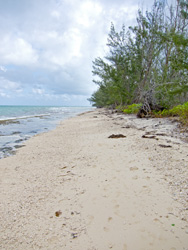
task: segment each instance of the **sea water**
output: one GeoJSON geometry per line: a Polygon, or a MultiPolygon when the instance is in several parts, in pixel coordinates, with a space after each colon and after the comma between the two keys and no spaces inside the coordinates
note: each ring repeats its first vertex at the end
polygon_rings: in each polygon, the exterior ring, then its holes
{"type": "Polygon", "coordinates": [[[63,107],[41,106],[0,106],[0,158],[6,157],[12,154],[14,154],[16,149],[23,146],[24,141],[28,139],[34,135],[53,129],[59,124],[59,122],[70,117],[76,116],[76,115],[93,109],[90,107],[63,107]]]}

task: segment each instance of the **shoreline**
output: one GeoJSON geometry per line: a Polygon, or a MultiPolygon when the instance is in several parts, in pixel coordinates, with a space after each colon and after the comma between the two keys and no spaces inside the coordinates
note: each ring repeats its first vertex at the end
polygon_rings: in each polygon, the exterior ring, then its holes
{"type": "Polygon", "coordinates": [[[188,171],[187,167],[188,163],[187,155],[188,144],[178,139],[178,132],[172,130],[175,125],[165,120],[138,120],[133,116],[128,116],[107,111],[103,109],[90,111],[65,120],[54,130],[34,136],[25,142],[25,147],[19,149],[15,155],[0,160],[1,188],[1,239],[0,248],[5,249],[47,249],[102,250],[113,249],[117,250],[150,249],[154,250],[165,249],[187,249],[188,237],[188,203],[187,194],[188,190],[187,181],[188,171]],[[108,138],[114,134],[123,134],[125,138],[108,138]]]}
{"type": "Polygon", "coordinates": [[[16,111],[8,114],[6,118],[5,116],[6,110],[4,112],[4,116],[1,116],[0,123],[0,159],[15,154],[17,148],[21,147],[24,141],[28,140],[30,138],[35,135],[55,129],[61,121],[70,117],[73,117],[81,112],[87,111],[90,107],[73,107],[75,108],[69,107],[43,107],[44,109],[42,111],[41,107],[34,107],[30,107],[24,109],[24,106],[20,106],[20,111],[18,107],[11,107],[16,109],[16,111]],[[18,113],[16,118],[16,112],[17,111],[18,113]]]}

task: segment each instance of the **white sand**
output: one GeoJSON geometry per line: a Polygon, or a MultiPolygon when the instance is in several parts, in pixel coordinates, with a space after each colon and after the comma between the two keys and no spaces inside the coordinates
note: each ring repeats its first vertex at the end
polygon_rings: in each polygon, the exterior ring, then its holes
{"type": "Polygon", "coordinates": [[[173,126],[165,120],[154,119],[150,120],[138,120],[132,116],[128,117],[116,114],[107,115],[105,110],[97,110],[65,121],[54,131],[38,135],[27,141],[26,146],[18,150],[15,156],[0,160],[1,192],[1,205],[0,210],[1,234],[0,249],[27,250],[31,249],[76,250],[106,250],[110,249],[119,250],[179,250],[188,249],[188,144],[174,137],[178,133],[172,132],[173,126]],[[124,134],[126,138],[113,139],[107,138],[112,134],[124,134]],[[156,138],[141,138],[145,134],[156,138]],[[172,146],[168,148],[163,148],[158,144],[172,146]]]}

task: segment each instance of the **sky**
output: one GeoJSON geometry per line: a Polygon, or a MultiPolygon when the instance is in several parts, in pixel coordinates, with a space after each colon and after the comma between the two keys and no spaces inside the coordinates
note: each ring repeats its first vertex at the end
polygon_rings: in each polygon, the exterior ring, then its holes
{"type": "Polygon", "coordinates": [[[105,54],[107,39],[112,21],[117,29],[121,29],[123,23],[127,27],[135,24],[136,17],[138,8],[149,8],[154,3],[150,0],[141,1],[139,0],[0,0],[0,105],[43,105],[66,106],[86,106],[90,105],[88,99],[97,87],[92,81],[92,61],[96,58],[105,54]]]}

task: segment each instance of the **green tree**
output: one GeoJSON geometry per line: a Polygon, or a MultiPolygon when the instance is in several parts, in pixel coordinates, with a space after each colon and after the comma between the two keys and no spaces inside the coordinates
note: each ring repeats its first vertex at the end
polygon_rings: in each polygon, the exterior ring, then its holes
{"type": "Polygon", "coordinates": [[[99,86],[99,90],[95,92],[89,100],[96,106],[124,105],[149,101],[147,104],[152,106],[152,108],[159,104],[166,106],[171,106],[174,104],[185,102],[188,96],[188,5],[187,0],[177,0],[176,5],[168,7],[161,1],[155,1],[151,11],[146,11],[145,14],[138,10],[137,23],[136,27],[131,27],[126,31],[124,25],[119,33],[116,31],[114,25],[112,24],[109,32],[107,44],[109,51],[104,58],[96,58],[93,63],[93,75],[98,78],[93,81],[99,86]]]}
{"type": "Polygon", "coordinates": [[[166,18],[166,20],[164,24],[163,31],[160,35],[163,46],[161,57],[162,58],[160,68],[161,73],[159,76],[159,85],[158,92],[161,99],[161,102],[167,106],[172,106],[179,103],[185,102],[187,98],[188,87],[187,83],[188,77],[188,3],[182,0],[178,0],[175,6],[170,6],[169,10],[169,14],[166,18]]]}

